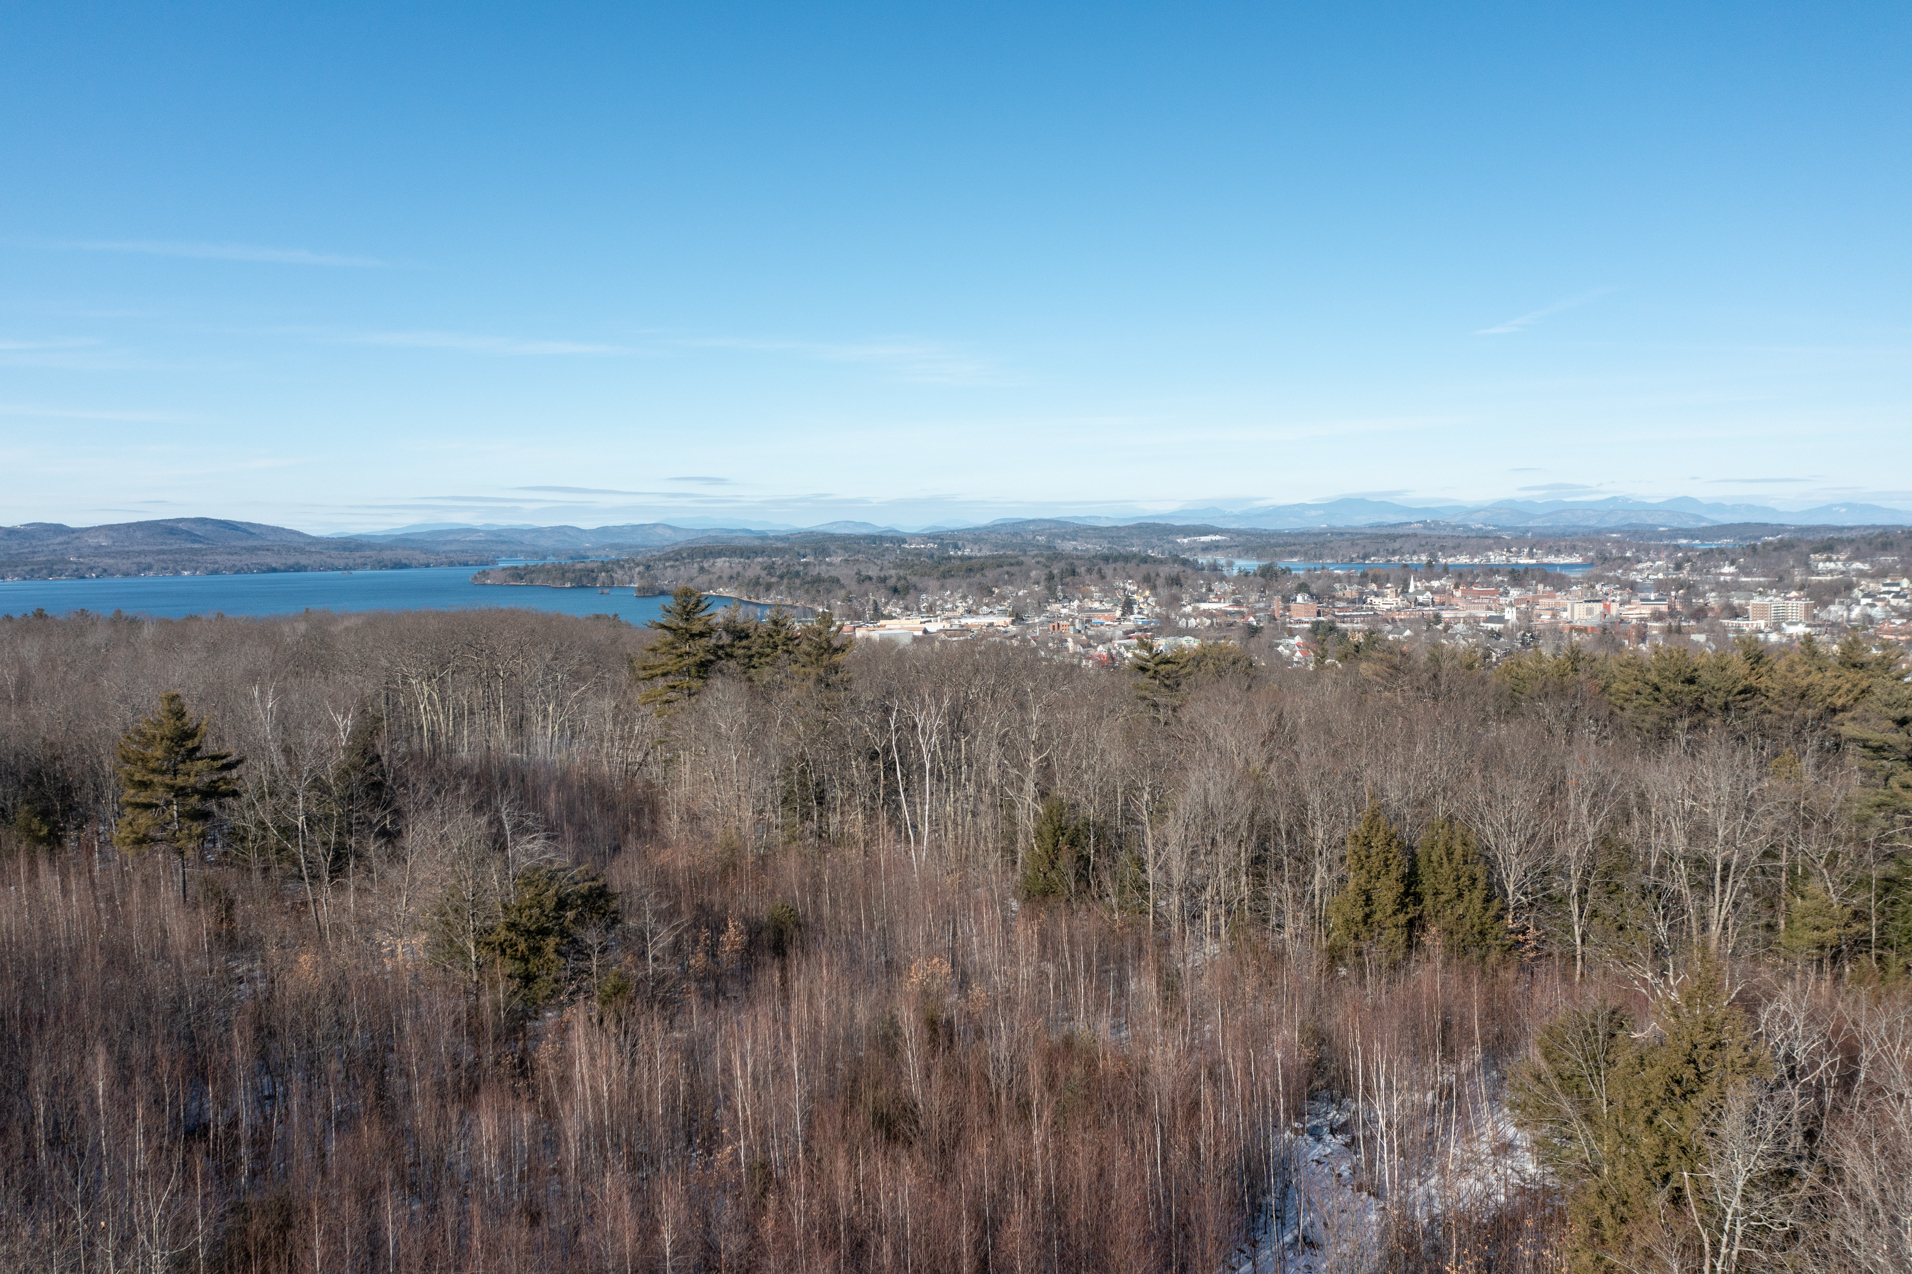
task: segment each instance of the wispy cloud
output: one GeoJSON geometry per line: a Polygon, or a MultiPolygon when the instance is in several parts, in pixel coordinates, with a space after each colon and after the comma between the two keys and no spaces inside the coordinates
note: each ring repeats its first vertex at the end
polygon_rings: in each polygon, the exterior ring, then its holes
{"type": "Polygon", "coordinates": [[[23,340],[7,338],[0,338],[0,352],[13,352],[70,350],[99,344],[96,340],[88,338],[78,338],[47,340],[23,340]]]}
{"type": "Polygon", "coordinates": [[[470,495],[417,496],[408,499],[344,505],[315,507],[387,512],[406,511],[450,515],[460,510],[485,511],[488,516],[500,516],[514,513],[525,519],[536,519],[562,509],[569,516],[587,515],[595,517],[640,513],[658,503],[671,504],[680,509],[695,510],[756,506],[733,498],[685,492],[636,492],[620,493],[644,499],[645,504],[623,504],[598,500],[550,498],[542,499],[470,495]]]}
{"type": "MultiPolygon", "coordinates": [[[[414,500],[459,505],[479,504],[523,507],[527,502],[518,498],[496,497],[477,495],[452,495],[434,496],[427,495],[413,497],[414,500]]],[[[544,502],[548,503],[572,503],[570,502],[544,502]]]]}
{"type": "Polygon", "coordinates": [[[1818,479],[1799,477],[1761,477],[1759,478],[1726,478],[1704,479],[1708,484],[1742,485],[1798,484],[1808,483],[1818,479]]]}
{"type": "Polygon", "coordinates": [[[391,262],[367,256],[318,252],[300,248],[284,248],[252,244],[140,240],[77,240],[52,242],[41,245],[52,249],[260,263],[367,269],[389,268],[391,262]]]}
{"type": "Polygon", "coordinates": [[[620,347],[596,343],[534,339],[437,331],[399,331],[350,334],[331,338],[340,343],[405,348],[438,349],[504,356],[614,355],[630,352],[620,347]]]}
{"type": "Polygon", "coordinates": [[[0,365],[15,367],[41,367],[71,370],[122,370],[135,366],[150,365],[150,360],[129,356],[126,352],[106,347],[101,341],[91,338],[64,338],[40,339],[0,338],[0,365]]]}
{"type": "Polygon", "coordinates": [[[0,403],[0,416],[27,418],[84,420],[141,423],[187,423],[192,418],[174,413],[50,407],[39,405],[11,403],[0,403]]]}
{"type": "Polygon", "coordinates": [[[886,368],[900,379],[931,383],[981,383],[1000,379],[998,369],[984,359],[946,343],[908,338],[882,339],[858,342],[833,342],[721,337],[689,339],[683,343],[690,346],[788,353],[829,362],[868,364],[886,368]]]}
{"type": "Polygon", "coordinates": [[[683,483],[707,485],[733,485],[732,480],[724,477],[691,475],[691,476],[668,477],[666,481],[683,483]]]}
{"type": "Polygon", "coordinates": [[[1619,289],[1611,287],[1604,287],[1566,298],[1502,323],[1475,331],[1474,335],[1502,335],[1518,333],[1527,329],[1543,318],[1581,306],[1619,289]]]}
{"type": "Polygon", "coordinates": [[[1854,487],[1830,487],[1822,489],[1820,495],[1852,501],[1902,503],[1912,502],[1912,490],[1884,490],[1854,487]]]}
{"type": "MultiPolygon", "coordinates": [[[[602,501],[575,499],[548,499],[536,500],[518,497],[475,495],[424,495],[411,497],[415,501],[455,504],[478,504],[529,508],[552,507],[605,507],[602,501]]],[[[733,503],[733,497],[713,497],[700,493],[665,491],[603,491],[592,489],[542,486],[534,487],[509,488],[513,490],[557,493],[606,494],[680,501],[694,499],[705,502],[733,503]]]]}
{"type": "Polygon", "coordinates": [[[588,495],[644,495],[649,493],[617,489],[589,488],[573,486],[551,485],[526,485],[513,488],[513,490],[531,492],[588,495]]]}
{"type": "MultiPolygon", "coordinates": [[[[1212,444],[1283,443],[1381,433],[1410,433],[1472,424],[1470,417],[1455,415],[1324,418],[1276,423],[1201,427],[1176,426],[1178,439],[1212,444]]],[[[1108,449],[1153,457],[1160,455],[1159,417],[1108,417],[1105,424],[1092,417],[1069,418],[1056,423],[1075,426],[1100,425],[1112,439],[1104,444],[1108,449]],[[1116,426],[1124,427],[1118,435],[1116,426]]]]}

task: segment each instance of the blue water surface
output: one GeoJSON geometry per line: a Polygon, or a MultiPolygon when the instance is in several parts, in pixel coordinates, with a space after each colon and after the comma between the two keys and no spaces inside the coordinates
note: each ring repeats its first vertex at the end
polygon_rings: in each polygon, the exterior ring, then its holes
{"type": "Polygon", "coordinates": [[[158,618],[177,618],[192,615],[266,616],[313,610],[353,611],[511,607],[577,615],[612,614],[640,626],[658,617],[667,598],[657,596],[636,597],[629,587],[601,593],[596,589],[472,584],[473,566],[344,572],[307,572],[36,581],[0,581],[0,615],[27,615],[39,608],[56,615],[82,610],[105,614],[117,611],[158,618]]]}

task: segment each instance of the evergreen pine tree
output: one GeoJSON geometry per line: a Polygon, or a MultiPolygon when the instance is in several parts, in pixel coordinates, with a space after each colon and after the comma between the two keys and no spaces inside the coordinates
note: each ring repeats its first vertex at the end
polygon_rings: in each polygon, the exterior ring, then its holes
{"type": "Polygon", "coordinates": [[[1895,649],[1873,654],[1864,638],[1851,633],[1839,649],[1840,666],[1864,673],[1873,679],[1865,697],[1841,721],[1840,730],[1869,781],[1859,796],[1866,822],[1902,834],[1912,826],[1912,682],[1907,682],[1903,655],[1895,649]]]}
{"type": "Polygon", "coordinates": [[[38,848],[50,848],[58,843],[59,837],[57,825],[45,816],[31,800],[23,800],[16,807],[12,821],[7,829],[21,844],[38,848]]]}
{"type": "Polygon", "coordinates": [[[208,720],[192,721],[177,691],[162,694],[159,709],[125,734],[116,745],[116,772],[121,785],[121,815],[114,833],[114,843],[124,851],[136,853],[155,846],[164,846],[179,858],[182,896],[184,889],[184,859],[204,843],[220,801],[237,795],[240,787],[230,776],[244,761],[231,753],[207,750],[208,720]]]}
{"type": "Polygon", "coordinates": [[[1159,647],[1150,637],[1142,636],[1137,638],[1137,651],[1129,663],[1137,678],[1133,685],[1134,694],[1160,718],[1166,718],[1182,700],[1185,665],[1178,657],[1180,651],[1170,651],[1159,647]]]}
{"type": "Polygon", "coordinates": [[[641,655],[632,660],[632,675],[645,686],[638,701],[661,714],[694,696],[704,687],[718,658],[716,622],[711,618],[709,599],[695,589],[687,586],[678,588],[657,619],[648,625],[657,634],[641,655]]]}
{"type": "Polygon", "coordinates": [[[1668,1206],[1676,1215],[1687,1213],[1686,1174],[1706,1172],[1703,1138],[1735,1085],[1766,1073],[1769,1065],[1740,1012],[1732,1007],[1717,968],[1701,964],[1677,992],[1661,998],[1653,1014],[1661,1039],[1637,1051],[1637,1064],[1623,1070],[1617,1088],[1622,1153],[1607,1190],[1599,1191],[1582,1213],[1613,1250],[1643,1255],[1651,1236],[1640,1231],[1657,1227],[1659,1206],[1668,1206]]]}
{"type": "Polygon", "coordinates": [[[562,996],[570,989],[579,940],[585,929],[610,929],[619,922],[619,906],[616,896],[593,873],[568,871],[542,864],[523,868],[514,881],[513,895],[496,925],[482,940],[481,951],[492,959],[522,1005],[534,1009],[562,996]]]}
{"type": "Polygon", "coordinates": [[[399,810],[379,744],[384,719],[376,711],[364,711],[355,718],[341,758],[331,775],[331,794],[338,807],[339,820],[349,853],[362,846],[387,842],[397,837],[400,831],[399,810]]]}
{"type": "Polygon", "coordinates": [[[1819,963],[1835,956],[1853,927],[1852,908],[1841,905],[1816,881],[1809,881],[1792,892],[1778,940],[1780,950],[1795,961],[1819,963]]]}
{"type": "Polygon", "coordinates": [[[1415,873],[1423,932],[1437,933],[1443,950],[1454,958],[1484,962],[1506,952],[1509,945],[1502,905],[1491,889],[1488,870],[1469,829],[1450,819],[1438,818],[1430,826],[1416,851],[1415,873]]]}
{"type": "Polygon", "coordinates": [[[1872,955],[1880,967],[1895,977],[1912,970],[1912,854],[1902,852],[1888,862],[1881,874],[1878,932],[1872,955]]]}
{"type": "Polygon", "coordinates": [[[797,677],[822,689],[834,689],[843,676],[842,665],[850,650],[850,643],[842,638],[838,630],[838,624],[830,610],[821,610],[812,622],[800,628],[791,659],[792,670],[797,677]]]}
{"type": "Polygon", "coordinates": [[[1067,801],[1059,795],[1051,795],[1043,803],[1033,831],[1033,843],[1026,857],[1020,891],[1026,899],[1054,898],[1072,895],[1078,883],[1087,838],[1080,823],[1071,816],[1067,801]]]}
{"type": "Polygon", "coordinates": [[[1569,1009],[1546,1024],[1536,1035],[1533,1057],[1515,1070],[1509,1080],[1507,1104],[1516,1121],[1534,1137],[1536,1151],[1544,1164],[1570,1188],[1607,1175],[1614,1158],[1620,1127],[1616,1114],[1618,1073],[1632,1054],[1634,1022],[1625,1010],[1603,1002],[1586,1009],[1569,1009]]]}
{"type": "Polygon", "coordinates": [[[1329,949],[1339,957],[1359,946],[1370,945],[1383,962],[1394,963],[1406,958],[1411,944],[1415,915],[1405,841],[1385,817],[1377,803],[1371,800],[1361,820],[1347,840],[1348,882],[1328,907],[1329,949]]]}
{"type": "Polygon", "coordinates": [[[715,663],[727,664],[755,683],[767,681],[784,671],[800,640],[800,632],[783,608],[775,608],[764,618],[758,619],[744,613],[740,604],[734,604],[716,622],[715,663]]]}
{"type": "Polygon", "coordinates": [[[1657,886],[1642,874],[1637,860],[1627,843],[1610,835],[1601,838],[1585,901],[1585,940],[1590,951],[1605,963],[1636,974],[1664,972],[1674,954],[1666,941],[1670,931],[1663,921],[1664,901],[1657,886]]]}
{"type": "Polygon", "coordinates": [[[1201,642],[1193,648],[1186,648],[1175,657],[1181,666],[1184,685],[1191,687],[1232,679],[1250,680],[1258,670],[1253,658],[1235,641],[1223,639],[1201,642]]]}
{"type": "Polygon", "coordinates": [[[1565,1013],[1539,1033],[1535,1058],[1520,1069],[1510,1087],[1509,1110],[1535,1136],[1543,1155],[1568,1186],[1569,1268],[1577,1273],[1656,1266],[1672,1235],[1703,1201],[1686,1197],[1689,1175],[1706,1173],[1706,1139],[1734,1087],[1765,1074],[1769,1064],[1740,1013],[1732,1007],[1717,969],[1702,964],[1677,991],[1656,1001],[1653,1028],[1644,1039],[1630,1034],[1630,1022],[1622,1012],[1604,1006],[1565,1013]]]}
{"type": "Polygon", "coordinates": [[[1138,649],[1129,666],[1138,677],[1132,688],[1136,696],[1151,707],[1159,718],[1165,718],[1184,702],[1189,692],[1198,687],[1233,678],[1244,680],[1252,678],[1258,669],[1254,661],[1236,642],[1229,640],[1203,641],[1194,646],[1167,650],[1142,637],[1138,639],[1138,649]]]}

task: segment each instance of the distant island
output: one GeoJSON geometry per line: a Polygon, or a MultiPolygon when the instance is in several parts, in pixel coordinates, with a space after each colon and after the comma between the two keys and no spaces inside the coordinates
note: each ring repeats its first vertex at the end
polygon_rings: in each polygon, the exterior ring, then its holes
{"type": "Polygon", "coordinates": [[[442,546],[317,537],[286,528],[246,522],[191,517],[80,528],[45,523],[0,528],[0,578],[39,580],[74,578],[401,569],[433,566],[486,565],[497,559],[492,555],[442,546]]]}
{"type": "Polygon", "coordinates": [[[48,522],[0,528],[0,579],[52,579],[399,569],[452,566],[489,566],[503,559],[623,555],[703,537],[709,533],[665,526],[627,526],[585,531],[573,527],[504,529],[461,527],[388,534],[318,536],[275,525],[207,518],[153,520],[79,528],[48,522]]]}

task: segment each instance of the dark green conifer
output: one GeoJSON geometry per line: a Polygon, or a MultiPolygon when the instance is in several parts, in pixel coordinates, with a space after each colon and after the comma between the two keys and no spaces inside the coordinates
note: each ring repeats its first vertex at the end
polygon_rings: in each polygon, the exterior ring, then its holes
{"type": "Polygon", "coordinates": [[[1839,904],[1817,881],[1807,881],[1792,892],[1778,939],[1779,950],[1792,959],[1816,964],[1835,957],[1853,927],[1852,908],[1839,904]]]}
{"type": "Polygon", "coordinates": [[[113,836],[115,845],[131,854],[162,845],[180,858],[182,893],[184,860],[204,844],[220,802],[238,794],[240,788],[230,774],[244,763],[234,753],[207,750],[208,720],[191,720],[177,691],[161,695],[160,708],[125,734],[116,745],[116,772],[121,786],[120,817],[113,836]]]}
{"type": "Polygon", "coordinates": [[[54,847],[59,841],[59,830],[56,822],[48,817],[33,800],[22,800],[16,806],[12,821],[6,829],[20,844],[42,849],[54,847]]]}
{"type": "Polygon", "coordinates": [[[1252,678],[1257,669],[1253,659],[1235,642],[1227,640],[1204,641],[1194,646],[1168,650],[1158,646],[1148,637],[1138,638],[1138,650],[1129,667],[1138,677],[1132,688],[1138,698],[1151,707],[1158,717],[1166,717],[1182,704],[1190,691],[1198,687],[1233,678],[1244,680],[1252,678]]]}
{"type": "Polygon", "coordinates": [[[638,699],[661,714],[701,692],[718,658],[716,622],[711,618],[709,599],[694,588],[687,586],[678,589],[657,619],[648,625],[657,634],[643,652],[631,662],[633,676],[645,686],[638,699]]]}
{"type": "Polygon", "coordinates": [[[1028,900],[1072,896],[1079,881],[1087,839],[1082,825],[1071,814],[1067,801],[1059,795],[1051,795],[1043,803],[1033,831],[1033,843],[1026,856],[1021,884],[1022,896],[1028,900]]]}
{"type": "Polygon", "coordinates": [[[401,827],[398,806],[379,742],[384,723],[382,715],[374,711],[363,711],[354,720],[341,757],[331,776],[331,796],[336,805],[347,853],[354,853],[366,846],[388,842],[398,837],[401,827]]]}
{"type": "Polygon", "coordinates": [[[1182,701],[1185,666],[1177,657],[1178,652],[1164,649],[1147,636],[1137,638],[1137,650],[1129,665],[1136,678],[1132,688],[1135,695],[1159,717],[1166,717],[1182,701]]]}
{"type": "Polygon", "coordinates": [[[1328,907],[1329,948],[1338,958],[1359,947],[1369,946],[1382,961],[1392,964],[1405,958],[1411,946],[1415,917],[1405,840],[1386,818],[1377,803],[1371,800],[1359,823],[1347,839],[1348,882],[1328,907]]]}
{"type": "Polygon", "coordinates": [[[1862,700],[1840,721],[1840,730],[1868,780],[1859,797],[1866,822],[1902,833],[1912,822],[1912,682],[1908,682],[1901,652],[1889,648],[1875,654],[1857,634],[1850,634],[1838,651],[1841,666],[1871,677],[1870,688],[1862,700]]]}
{"type": "Polygon", "coordinates": [[[765,682],[785,672],[801,638],[799,630],[782,608],[774,608],[762,620],[743,614],[740,606],[732,606],[717,623],[721,639],[716,648],[716,662],[727,664],[753,682],[765,682]]]}
{"type": "Polygon", "coordinates": [[[482,952],[496,962],[497,970],[522,1004],[534,1009],[559,998],[570,989],[581,938],[587,929],[610,929],[619,922],[619,905],[615,894],[589,871],[576,872],[535,864],[520,871],[514,882],[513,895],[495,927],[482,939],[482,952]]]}
{"type": "Polygon", "coordinates": [[[1655,1003],[1652,1032],[1636,1037],[1625,1014],[1607,1007],[1569,1011],[1541,1030],[1534,1058],[1519,1070],[1510,1086],[1509,1109],[1538,1142],[1543,1155],[1568,1186],[1569,1266],[1575,1273],[1647,1267],[1665,1253],[1672,1225],[1679,1228],[1704,1201],[1686,1196],[1690,1178],[1708,1172],[1706,1143],[1733,1088],[1767,1074],[1769,1064],[1713,967],[1701,965],[1655,1003]]]}
{"type": "Polygon", "coordinates": [[[1668,968],[1675,954],[1670,941],[1674,931],[1666,916],[1667,901],[1660,886],[1641,871],[1638,859],[1626,841],[1609,835],[1601,837],[1585,900],[1585,940],[1588,951],[1606,964],[1632,973],[1657,975],[1668,968]]]}
{"type": "Polygon", "coordinates": [[[822,689],[835,689],[843,677],[842,665],[850,650],[850,642],[841,636],[837,622],[830,610],[821,610],[813,621],[799,630],[791,660],[792,670],[799,679],[813,684],[822,689]]]}
{"type": "Polygon", "coordinates": [[[1453,958],[1479,962],[1505,954],[1509,944],[1502,906],[1491,887],[1488,870],[1469,829],[1450,819],[1438,818],[1431,823],[1417,850],[1414,867],[1423,933],[1438,934],[1442,950],[1453,958]]]}
{"type": "Polygon", "coordinates": [[[1224,639],[1201,642],[1194,647],[1185,649],[1176,656],[1182,666],[1184,684],[1191,687],[1234,679],[1245,680],[1252,679],[1258,669],[1253,659],[1237,642],[1224,639]]]}
{"type": "Polygon", "coordinates": [[[1679,1214],[1688,1211],[1685,1174],[1705,1172],[1704,1139],[1734,1086],[1765,1074],[1770,1067],[1741,1013],[1733,1007],[1717,968],[1703,963],[1679,987],[1656,1003],[1654,1019],[1661,1038],[1637,1052],[1637,1064],[1623,1070],[1617,1087],[1619,1112],[1623,1123],[1620,1161],[1607,1189],[1597,1193],[1582,1210],[1593,1232],[1604,1234],[1611,1249],[1643,1257],[1648,1241],[1638,1231],[1655,1223],[1662,1202],[1679,1214]]]}
{"type": "Polygon", "coordinates": [[[1633,1020],[1624,1010],[1603,1002],[1584,1009],[1569,1009],[1546,1024],[1536,1036],[1533,1056],[1510,1076],[1507,1101],[1510,1113],[1534,1137],[1536,1152],[1544,1165],[1571,1187],[1606,1175],[1614,1159],[1620,1127],[1616,1114],[1618,1074],[1633,1050],[1633,1020]]]}

